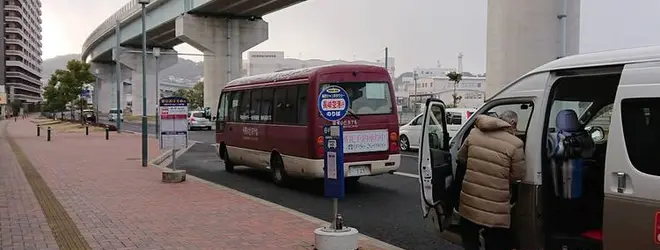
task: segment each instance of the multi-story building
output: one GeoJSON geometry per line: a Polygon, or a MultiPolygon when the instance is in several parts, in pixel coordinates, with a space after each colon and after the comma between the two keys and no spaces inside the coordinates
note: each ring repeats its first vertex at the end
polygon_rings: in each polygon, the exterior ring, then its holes
{"type": "Polygon", "coordinates": [[[5,59],[0,61],[0,84],[6,91],[9,102],[19,100],[27,104],[40,102],[42,99],[42,83],[41,79],[42,69],[42,37],[41,0],[5,0],[0,2],[0,6],[4,11],[2,18],[4,25],[4,29],[0,29],[0,37],[4,37],[4,45],[0,49],[0,55],[5,59]]]}
{"type": "MultiPolygon", "coordinates": [[[[318,66],[336,64],[348,63],[367,64],[381,66],[385,67],[385,60],[382,59],[371,62],[372,61],[354,61],[350,62],[341,60],[330,60],[330,61],[314,59],[308,60],[304,60],[293,58],[284,58],[284,51],[249,51],[247,54],[247,60],[244,60],[243,67],[244,71],[243,74],[248,76],[274,72],[293,69],[297,69],[318,66]]],[[[389,57],[387,63],[388,72],[389,72],[392,78],[394,78],[395,67],[394,64],[394,58],[389,57]]]]}

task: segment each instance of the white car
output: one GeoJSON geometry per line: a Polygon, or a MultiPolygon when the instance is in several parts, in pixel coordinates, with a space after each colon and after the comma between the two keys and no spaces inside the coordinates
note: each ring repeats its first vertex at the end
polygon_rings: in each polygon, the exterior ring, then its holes
{"type": "MultiPolygon", "coordinates": [[[[421,133],[423,117],[423,114],[419,114],[409,122],[400,127],[400,147],[402,151],[407,151],[413,149],[418,149],[421,137],[421,133]]],[[[447,128],[450,138],[453,138],[459,130],[467,121],[476,110],[477,109],[461,108],[450,108],[446,110],[447,128]]]]}
{"type": "Polygon", "coordinates": [[[113,122],[111,121],[116,121],[117,117],[118,112],[119,114],[119,118],[123,123],[124,119],[123,112],[122,110],[112,109],[109,112],[108,117],[108,121],[113,122]]]}
{"type": "Polygon", "coordinates": [[[188,130],[196,129],[200,129],[203,128],[208,130],[212,130],[212,122],[208,119],[203,116],[205,115],[204,111],[192,111],[188,113],[188,130]]]}

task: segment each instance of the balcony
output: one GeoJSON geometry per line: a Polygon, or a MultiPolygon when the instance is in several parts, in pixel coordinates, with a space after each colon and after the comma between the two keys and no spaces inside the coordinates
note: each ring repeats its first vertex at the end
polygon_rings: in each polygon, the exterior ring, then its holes
{"type": "Polygon", "coordinates": [[[13,94],[9,94],[9,99],[16,99],[30,101],[36,102],[37,101],[42,101],[42,97],[41,96],[37,97],[29,95],[15,93],[13,94]]]}
{"type": "Polygon", "coordinates": [[[38,72],[38,70],[32,68],[22,62],[18,61],[8,60],[10,61],[6,61],[6,66],[10,66],[19,67],[24,69],[35,75],[41,75],[41,72],[38,72]]]}
{"type": "Polygon", "coordinates": [[[42,86],[43,83],[42,83],[40,78],[33,77],[29,75],[22,72],[21,72],[10,71],[6,73],[6,77],[9,78],[19,78],[28,81],[33,84],[37,85],[42,86]]]}
{"type": "Polygon", "coordinates": [[[7,86],[13,87],[15,89],[19,89],[27,91],[34,93],[39,93],[39,94],[43,93],[43,90],[41,88],[35,87],[22,83],[10,82],[6,82],[7,86]]]}
{"type": "MultiPolygon", "coordinates": [[[[40,57],[38,57],[33,55],[35,58],[30,57],[30,53],[27,53],[21,50],[17,49],[7,49],[6,51],[6,55],[13,56],[17,56],[21,58],[22,60],[26,60],[32,64],[35,64],[33,65],[38,66],[42,64],[42,62],[36,59],[40,57]]],[[[19,60],[10,60],[13,61],[21,61],[19,60]]]]}

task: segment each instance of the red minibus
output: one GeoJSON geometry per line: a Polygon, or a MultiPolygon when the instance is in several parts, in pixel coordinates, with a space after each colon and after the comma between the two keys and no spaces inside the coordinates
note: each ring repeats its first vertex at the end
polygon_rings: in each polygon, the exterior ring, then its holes
{"type": "Polygon", "coordinates": [[[216,125],[216,139],[219,155],[224,162],[226,171],[230,172],[234,171],[234,166],[241,165],[270,171],[273,181],[280,186],[287,183],[291,177],[312,178],[323,178],[323,126],[330,123],[320,116],[317,106],[317,98],[321,89],[331,85],[339,86],[346,90],[350,98],[349,114],[340,122],[344,127],[344,170],[348,181],[355,182],[361,177],[392,173],[398,169],[400,164],[400,151],[398,143],[399,126],[397,118],[396,101],[390,75],[384,68],[370,65],[349,65],[343,64],[299,69],[241,78],[228,83],[220,95],[216,125]]]}

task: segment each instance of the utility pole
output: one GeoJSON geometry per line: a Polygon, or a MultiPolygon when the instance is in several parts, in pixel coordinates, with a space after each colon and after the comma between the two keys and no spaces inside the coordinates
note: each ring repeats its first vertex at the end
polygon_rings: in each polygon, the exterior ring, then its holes
{"type": "Polygon", "coordinates": [[[389,74],[388,61],[388,47],[385,47],[385,59],[384,64],[385,68],[389,74]]]}
{"type": "Polygon", "coordinates": [[[560,45],[560,55],[557,57],[560,58],[565,57],[567,54],[567,20],[568,4],[568,0],[562,0],[561,13],[560,12],[557,16],[558,20],[559,18],[561,30],[560,28],[561,35],[560,33],[561,38],[560,45]]]}

